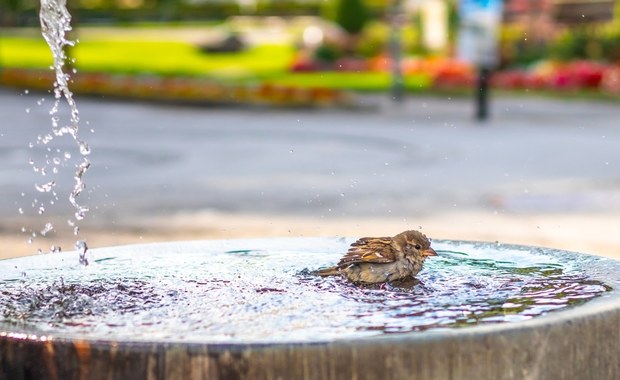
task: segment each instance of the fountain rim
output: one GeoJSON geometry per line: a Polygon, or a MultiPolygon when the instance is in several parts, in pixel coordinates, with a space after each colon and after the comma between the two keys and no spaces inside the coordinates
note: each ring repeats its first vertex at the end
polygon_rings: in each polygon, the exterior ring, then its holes
{"type": "MultiPolygon", "coordinates": [[[[478,339],[488,336],[528,333],[538,331],[543,328],[566,324],[572,324],[595,317],[604,319],[607,314],[611,315],[620,313],[620,275],[615,279],[603,278],[614,273],[612,269],[602,275],[585,272],[593,278],[612,286],[612,290],[582,305],[548,313],[529,320],[453,328],[425,330],[364,337],[314,341],[287,341],[235,343],[162,340],[131,340],[125,341],[82,338],[69,334],[57,334],[39,335],[29,332],[25,329],[5,327],[0,321],[0,340],[45,341],[60,343],[72,343],[77,340],[86,342],[93,348],[97,347],[102,349],[121,346],[138,350],[155,346],[166,347],[183,347],[190,350],[200,350],[206,347],[213,349],[235,350],[268,348],[282,348],[308,346],[349,346],[354,343],[357,347],[381,344],[425,344],[430,342],[451,340],[456,342],[464,339],[476,337],[478,339]]],[[[92,249],[93,253],[109,251],[161,248],[167,247],[168,254],[171,247],[204,246],[220,243],[246,242],[251,243],[281,241],[301,241],[310,242],[318,240],[324,242],[328,239],[334,241],[349,241],[355,238],[341,237],[275,237],[269,238],[199,240],[146,243],[112,246],[92,249]]],[[[620,274],[620,260],[578,252],[530,245],[499,243],[503,247],[517,249],[544,249],[553,254],[579,255],[601,260],[616,266],[620,274]]],[[[434,239],[433,241],[442,244],[466,244],[483,245],[498,244],[498,242],[467,240],[434,239]]],[[[27,256],[0,260],[0,264],[10,261],[31,260],[41,255],[27,256]]],[[[77,255],[77,251],[65,251],[62,255],[77,255]]]]}

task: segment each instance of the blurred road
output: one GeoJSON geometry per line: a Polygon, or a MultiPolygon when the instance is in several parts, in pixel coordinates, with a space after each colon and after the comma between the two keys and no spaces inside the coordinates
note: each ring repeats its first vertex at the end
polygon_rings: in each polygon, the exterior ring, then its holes
{"type": "MultiPolygon", "coordinates": [[[[550,245],[571,249],[593,249],[602,254],[614,255],[620,221],[620,105],[608,103],[511,97],[494,99],[491,120],[482,124],[474,122],[469,99],[410,98],[399,108],[377,97],[360,98],[366,107],[353,110],[282,110],[223,108],[202,108],[77,98],[81,117],[81,138],[90,144],[92,168],[85,177],[87,192],[79,200],[92,208],[81,231],[106,231],[105,245],[135,241],[133,235],[152,240],[180,238],[290,234],[339,234],[392,233],[422,225],[427,233],[443,238],[504,238],[513,242],[550,245]]],[[[24,242],[21,226],[36,229],[53,219],[58,238],[72,239],[61,231],[73,212],[67,198],[73,183],[72,162],[57,175],[50,173],[44,178],[33,171],[28,159],[43,164],[45,153],[51,158],[71,151],[74,160],[79,155],[68,135],[37,146],[37,137],[50,132],[49,110],[53,100],[37,95],[0,90],[0,190],[6,200],[0,204],[1,232],[24,242]],[[54,177],[59,201],[35,190],[34,183],[46,182],[54,177]],[[47,211],[41,216],[36,212],[42,203],[47,211]]]]}

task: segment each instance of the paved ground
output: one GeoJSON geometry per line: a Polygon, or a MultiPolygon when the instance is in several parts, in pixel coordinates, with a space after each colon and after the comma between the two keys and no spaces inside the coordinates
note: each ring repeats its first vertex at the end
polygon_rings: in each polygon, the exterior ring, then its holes
{"type": "MultiPolygon", "coordinates": [[[[468,99],[411,98],[399,108],[374,97],[360,99],[367,106],[356,110],[278,110],[226,108],[197,108],[77,98],[81,116],[81,137],[92,146],[92,168],[86,175],[87,193],[79,200],[92,208],[80,228],[92,247],[135,242],[203,238],[298,235],[342,235],[393,234],[407,228],[420,228],[434,238],[497,240],[556,247],[620,257],[618,231],[620,224],[620,105],[532,98],[503,98],[494,100],[492,120],[484,124],[474,123],[468,99]]],[[[26,254],[58,244],[69,250],[74,239],[65,221],[73,214],[66,196],[73,184],[73,165],[79,154],[69,137],[56,138],[47,145],[36,144],[37,136],[50,133],[49,98],[39,105],[42,95],[0,90],[0,190],[5,199],[0,205],[1,256],[26,254]],[[27,162],[32,157],[38,166],[69,151],[73,157],[58,174],[38,175],[27,162]],[[40,231],[48,220],[57,229],[29,245],[22,229],[40,231]],[[54,178],[59,200],[35,190],[34,183],[44,183],[54,178]],[[41,216],[36,210],[43,204],[46,210],[41,216]]]]}

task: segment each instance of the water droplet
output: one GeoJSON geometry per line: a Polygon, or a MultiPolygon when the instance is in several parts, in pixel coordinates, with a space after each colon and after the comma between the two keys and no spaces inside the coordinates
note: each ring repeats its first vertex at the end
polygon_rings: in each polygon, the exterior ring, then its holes
{"type": "Polygon", "coordinates": [[[23,208],[20,207],[18,210],[19,214],[24,214],[24,212],[23,208]]]}
{"type": "Polygon", "coordinates": [[[49,142],[53,140],[53,136],[50,134],[48,134],[44,136],[39,135],[37,138],[37,142],[40,144],[44,144],[45,145],[49,143],[49,142]]]}
{"type": "Polygon", "coordinates": [[[90,167],[90,162],[86,161],[82,162],[77,168],[76,173],[76,178],[77,176],[80,180],[80,185],[82,184],[81,182],[81,178],[84,174],[90,167]]]}
{"type": "Polygon", "coordinates": [[[40,192],[50,192],[56,184],[55,181],[51,181],[42,185],[35,185],[36,190],[40,192]]]}
{"type": "Polygon", "coordinates": [[[25,111],[28,115],[30,112],[30,108],[26,108],[25,111]]]}
{"type": "Polygon", "coordinates": [[[79,254],[79,262],[81,265],[88,266],[89,264],[88,260],[86,256],[88,250],[88,246],[84,240],[79,240],[75,243],[75,247],[79,254]]]}
{"type": "Polygon", "coordinates": [[[39,233],[43,236],[47,236],[45,235],[54,229],[52,223],[48,222],[47,224],[46,222],[44,229],[39,233]]]}
{"type": "Polygon", "coordinates": [[[345,197],[345,193],[343,192],[341,192],[340,195],[341,197],[345,197]]]}
{"type": "Polygon", "coordinates": [[[64,154],[64,158],[68,160],[69,159],[71,158],[71,153],[69,152],[65,152],[64,154]]]}
{"type": "Polygon", "coordinates": [[[27,89],[25,89],[24,92],[24,94],[27,94],[25,95],[29,94],[29,90],[27,89]]]}
{"type": "Polygon", "coordinates": [[[87,213],[89,210],[89,209],[84,207],[80,207],[80,208],[74,215],[76,219],[80,221],[84,219],[86,215],[86,211],[87,213]]]}
{"type": "Polygon", "coordinates": [[[88,144],[84,142],[80,142],[79,144],[79,148],[80,152],[83,156],[89,155],[91,152],[90,148],[88,144]]]}

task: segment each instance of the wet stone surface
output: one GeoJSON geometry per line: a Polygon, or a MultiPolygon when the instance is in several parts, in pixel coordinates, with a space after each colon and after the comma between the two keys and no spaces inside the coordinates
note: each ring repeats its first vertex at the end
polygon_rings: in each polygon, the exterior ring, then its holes
{"type": "Polygon", "coordinates": [[[228,249],[216,247],[168,253],[160,250],[150,253],[143,248],[136,252],[93,254],[88,268],[78,264],[77,253],[40,255],[56,265],[42,264],[32,265],[10,260],[0,267],[0,329],[25,329],[36,334],[110,340],[137,341],[161,340],[195,342],[303,342],[324,341],[417,331],[444,329],[528,320],[554,311],[582,304],[610,290],[610,286],[588,277],[582,269],[595,257],[586,256],[580,261],[571,256],[549,255],[541,249],[490,244],[434,242],[440,257],[429,259],[416,279],[402,283],[368,287],[355,286],[338,277],[322,278],[312,274],[313,270],[336,263],[351,241],[344,239],[334,239],[315,251],[290,247],[228,249]]]}

